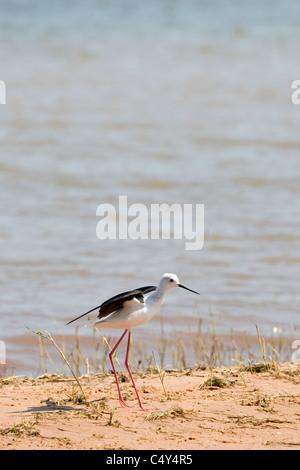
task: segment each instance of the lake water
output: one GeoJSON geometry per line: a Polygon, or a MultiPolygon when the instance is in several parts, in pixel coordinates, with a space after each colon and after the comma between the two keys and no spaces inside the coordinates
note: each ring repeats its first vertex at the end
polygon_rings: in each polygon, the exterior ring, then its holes
{"type": "MultiPolygon", "coordinates": [[[[143,335],[146,348],[163,316],[168,334],[191,328],[200,317],[204,324],[210,324],[212,314],[217,334],[244,332],[254,336],[256,323],[263,334],[289,336],[292,328],[299,333],[300,192],[300,107],[291,103],[291,82],[299,78],[300,2],[258,1],[123,1],[45,2],[1,0],[0,17],[0,79],[6,82],[6,105],[0,105],[0,177],[1,199],[0,226],[1,340],[5,342],[7,363],[14,373],[29,373],[37,368],[38,348],[25,352],[24,345],[31,335],[24,327],[65,335],[74,334],[74,326],[64,327],[67,321],[118,293],[141,285],[156,284],[163,272],[175,272],[183,284],[201,292],[201,298],[180,289],[169,293],[160,316],[135,331],[134,336],[143,335]],[[130,203],[205,204],[205,242],[202,250],[186,251],[184,240],[99,240],[96,235],[98,204],[111,203],[117,207],[119,195],[126,195],[130,203]]],[[[88,336],[91,332],[83,329],[80,334],[88,336]]]]}

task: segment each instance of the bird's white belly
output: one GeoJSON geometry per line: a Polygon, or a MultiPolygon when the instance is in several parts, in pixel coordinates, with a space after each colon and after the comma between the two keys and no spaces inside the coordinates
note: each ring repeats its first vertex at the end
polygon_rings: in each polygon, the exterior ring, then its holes
{"type": "Polygon", "coordinates": [[[95,326],[99,326],[99,328],[125,329],[129,329],[140,325],[149,320],[151,317],[145,306],[141,306],[139,310],[132,311],[131,309],[123,309],[119,311],[114,312],[107,317],[99,320],[100,321],[95,322],[95,326]]]}

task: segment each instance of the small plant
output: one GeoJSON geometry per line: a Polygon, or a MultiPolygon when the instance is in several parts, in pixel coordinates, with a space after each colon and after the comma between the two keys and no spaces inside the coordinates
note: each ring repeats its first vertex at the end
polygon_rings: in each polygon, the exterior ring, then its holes
{"type": "Polygon", "coordinates": [[[121,423],[117,420],[113,420],[113,418],[115,411],[113,406],[112,405],[111,410],[109,416],[109,418],[106,424],[107,426],[120,427],[121,425],[121,423]]]}
{"type": "Polygon", "coordinates": [[[80,389],[85,401],[85,395],[82,387],[80,383],[69,362],[64,353],[52,337],[47,331],[45,331],[45,335],[40,332],[36,332],[29,328],[30,327],[25,327],[29,330],[35,334],[48,340],[52,343],[60,354],[64,361],[68,367],[77,384],[80,389]]]}
{"type": "Polygon", "coordinates": [[[213,375],[208,379],[204,382],[205,383],[199,385],[198,389],[213,388],[225,388],[229,386],[230,386],[229,382],[215,375],[213,375]]]}
{"type": "Polygon", "coordinates": [[[146,421],[165,419],[170,418],[174,419],[179,417],[183,418],[188,419],[190,418],[190,414],[193,413],[193,410],[185,410],[179,406],[177,405],[166,411],[153,411],[148,414],[145,418],[146,421]]]}
{"type": "Polygon", "coordinates": [[[38,436],[40,435],[39,431],[33,429],[33,427],[38,421],[37,416],[36,418],[25,421],[19,424],[13,424],[13,426],[5,428],[0,430],[0,435],[4,436],[7,435],[11,434],[16,438],[23,437],[38,436]]]}
{"type": "Polygon", "coordinates": [[[159,376],[164,392],[165,396],[168,396],[164,385],[165,374],[165,370],[164,370],[158,366],[155,356],[154,351],[152,351],[153,357],[156,367],[157,373],[158,371],[159,376]]]}
{"type": "Polygon", "coordinates": [[[266,347],[264,338],[261,338],[259,332],[258,327],[256,324],[256,329],[259,343],[262,355],[265,368],[265,371],[267,371],[269,367],[266,359],[266,347]]]}

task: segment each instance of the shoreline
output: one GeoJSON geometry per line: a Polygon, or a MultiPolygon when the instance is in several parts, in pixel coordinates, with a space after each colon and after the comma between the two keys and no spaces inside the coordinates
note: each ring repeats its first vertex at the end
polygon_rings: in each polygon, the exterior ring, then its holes
{"type": "MultiPolygon", "coordinates": [[[[242,331],[220,334],[210,330],[204,331],[200,330],[184,332],[176,331],[172,335],[163,331],[149,338],[147,330],[136,332],[131,350],[132,361],[139,370],[144,370],[153,365],[153,350],[160,366],[166,369],[183,369],[191,367],[218,367],[223,366],[227,367],[243,365],[264,360],[273,360],[280,363],[293,361],[295,335],[284,336],[280,334],[276,335],[261,336],[258,330],[250,334],[242,331]]],[[[44,333],[37,334],[32,330],[21,335],[6,338],[6,364],[0,366],[0,378],[9,375],[37,376],[46,373],[65,373],[67,369],[64,362],[55,347],[43,337],[44,333]]],[[[77,331],[69,334],[56,334],[52,336],[59,346],[70,359],[72,366],[78,375],[89,373],[107,372],[110,368],[107,343],[96,332],[89,336],[84,336],[77,331]]],[[[120,335],[111,333],[105,337],[112,347],[120,335]]],[[[121,344],[118,356],[122,365],[125,355],[125,351],[121,344]]]]}
{"type": "Polygon", "coordinates": [[[122,377],[121,388],[125,399],[133,408],[123,408],[119,405],[114,377],[111,373],[79,376],[82,392],[72,377],[56,374],[44,374],[37,378],[6,377],[0,380],[0,449],[88,449],[111,450],[154,450],[255,449],[300,449],[300,364],[274,363],[239,367],[199,368],[158,372],[154,370],[133,374],[143,403],[152,410],[144,412],[139,409],[134,391],[126,376],[122,377]]]}

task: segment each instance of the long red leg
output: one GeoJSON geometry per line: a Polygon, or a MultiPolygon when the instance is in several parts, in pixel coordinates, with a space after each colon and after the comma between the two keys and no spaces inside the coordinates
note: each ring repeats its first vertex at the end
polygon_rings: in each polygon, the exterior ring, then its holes
{"type": "Polygon", "coordinates": [[[140,408],[145,411],[148,411],[148,409],[143,407],[133,378],[129,365],[129,359],[128,361],[129,355],[130,343],[131,335],[131,331],[129,328],[128,337],[127,350],[126,354],[125,365],[127,369],[131,379],[133,386],[135,390],[136,394],[139,404],[140,408]]]}
{"type": "Polygon", "coordinates": [[[123,399],[121,393],[119,382],[117,376],[116,370],[114,365],[113,358],[114,353],[117,348],[126,334],[128,330],[126,329],[114,347],[109,354],[109,356],[113,370],[117,386],[119,397],[119,401],[121,406],[126,407],[130,407],[130,405],[126,404],[123,399]]]}

